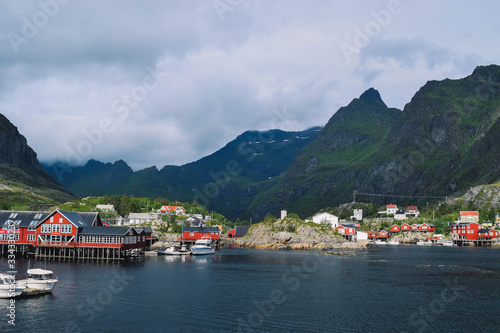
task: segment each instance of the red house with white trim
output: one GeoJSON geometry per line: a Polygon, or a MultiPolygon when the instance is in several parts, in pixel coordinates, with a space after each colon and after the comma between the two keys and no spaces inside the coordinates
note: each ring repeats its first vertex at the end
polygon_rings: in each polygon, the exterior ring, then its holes
{"type": "Polygon", "coordinates": [[[401,227],[397,225],[393,225],[390,229],[389,231],[394,233],[395,232],[399,232],[401,231],[401,227]]]}
{"type": "Polygon", "coordinates": [[[162,213],[174,213],[177,215],[181,215],[186,213],[184,207],[180,206],[171,206],[165,205],[161,207],[159,211],[162,213]]]}
{"type": "Polygon", "coordinates": [[[401,225],[401,231],[411,231],[411,226],[409,224],[405,223],[401,225]]]}

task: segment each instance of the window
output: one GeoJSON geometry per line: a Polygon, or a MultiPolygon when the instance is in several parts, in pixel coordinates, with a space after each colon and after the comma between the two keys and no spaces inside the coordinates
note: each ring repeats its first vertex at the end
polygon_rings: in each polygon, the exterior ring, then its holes
{"type": "Polygon", "coordinates": [[[60,231],[60,225],[55,224],[53,225],[52,226],[52,232],[55,233],[59,233],[60,231]]]}
{"type": "Polygon", "coordinates": [[[51,224],[54,220],[54,216],[51,216],[50,219],[51,224]]]}
{"type": "Polygon", "coordinates": [[[28,236],[28,241],[35,241],[36,239],[36,235],[32,234],[31,234],[29,235],[28,236]]]}
{"type": "Polygon", "coordinates": [[[63,223],[63,218],[61,218],[63,217],[59,218],[59,223],[63,223]]]}
{"type": "Polygon", "coordinates": [[[41,227],[41,232],[44,233],[50,233],[51,231],[51,225],[45,224],[44,223],[41,227]]]}
{"type": "Polygon", "coordinates": [[[72,231],[72,225],[70,224],[63,224],[65,225],[61,225],[61,233],[71,233],[72,231]]]}

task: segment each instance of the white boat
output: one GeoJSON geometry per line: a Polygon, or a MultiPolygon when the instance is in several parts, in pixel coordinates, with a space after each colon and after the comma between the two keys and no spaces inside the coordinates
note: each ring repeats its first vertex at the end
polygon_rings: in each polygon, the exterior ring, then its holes
{"type": "Polygon", "coordinates": [[[210,239],[200,239],[195,242],[191,249],[191,254],[194,255],[202,255],[211,254],[215,253],[215,249],[212,245],[212,240],[210,239]]]}
{"type": "Polygon", "coordinates": [[[400,243],[396,241],[390,241],[386,244],[391,245],[400,245],[400,243]]]}
{"type": "Polygon", "coordinates": [[[15,279],[15,276],[6,274],[4,273],[0,273],[0,298],[9,298],[19,296],[23,291],[26,287],[25,283],[22,282],[23,280],[20,281],[15,279]]]}
{"type": "Polygon", "coordinates": [[[457,246],[453,240],[444,240],[442,243],[443,246],[457,246]]]}
{"type": "Polygon", "coordinates": [[[423,246],[432,246],[433,244],[433,242],[431,241],[425,241],[421,240],[417,242],[416,245],[423,246]]]}
{"type": "Polygon", "coordinates": [[[22,281],[26,281],[26,289],[33,289],[40,292],[51,292],[54,287],[59,280],[53,277],[53,272],[49,270],[42,269],[36,268],[26,270],[28,274],[28,279],[22,281]]]}
{"type": "Polygon", "coordinates": [[[157,251],[157,254],[160,255],[187,255],[191,254],[191,250],[190,250],[185,246],[187,245],[182,245],[180,248],[175,246],[171,246],[171,247],[167,249],[162,251],[162,250],[157,251]]]}
{"type": "Polygon", "coordinates": [[[388,243],[386,241],[380,240],[375,240],[374,243],[376,245],[387,245],[388,243]]]}

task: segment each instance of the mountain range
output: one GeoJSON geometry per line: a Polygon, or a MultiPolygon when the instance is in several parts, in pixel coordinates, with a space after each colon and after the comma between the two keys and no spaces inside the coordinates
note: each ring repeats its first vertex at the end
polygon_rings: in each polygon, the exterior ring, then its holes
{"type": "Polygon", "coordinates": [[[461,195],[474,185],[496,183],[500,178],[500,67],[495,65],[477,67],[472,74],[464,78],[427,82],[401,110],[388,107],[375,89],[371,88],[335,113],[325,126],[298,132],[287,132],[279,130],[245,132],[218,151],[195,162],[180,166],[166,166],[159,170],[155,167],[134,172],[124,161],[105,163],[91,160],[84,166],[72,167],[61,162],[43,167],[70,192],[78,196],[125,194],[153,197],[158,196],[181,201],[196,201],[231,218],[261,218],[267,214],[277,215],[282,208],[306,218],[323,208],[352,201],[354,189],[358,194],[358,201],[406,203],[425,203],[439,197],[461,195]]]}

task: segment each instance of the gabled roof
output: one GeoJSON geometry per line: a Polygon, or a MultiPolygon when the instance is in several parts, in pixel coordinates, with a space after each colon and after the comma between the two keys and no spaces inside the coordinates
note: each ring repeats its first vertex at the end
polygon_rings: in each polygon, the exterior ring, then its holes
{"type": "Polygon", "coordinates": [[[71,223],[77,227],[82,227],[89,226],[86,222],[84,218],[77,212],[68,211],[60,210],[56,210],[47,217],[49,217],[58,212],[62,215],[71,223]]]}
{"type": "Polygon", "coordinates": [[[387,208],[397,208],[397,205],[395,204],[389,204],[388,203],[387,208]]]}
{"type": "Polygon", "coordinates": [[[479,233],[488,233],[492,230],[490,229],[482,229],[477,232],[479,233]]]}
{"type": "Polygon", "coordinates": [[[418,210],[418,207],[416,206],[409,206],[408,205],[407,210],[418,210]]]}
{"type": "Polygon", "coordinates": [[[102,221],[98,212],[79,212],[78,214],[81,216],[85,223],[89,226],[102,226],[102,221]]]}
{"type": "Polygon", "coordinates": [[[183,206],[169,206],[165,205],[160,208],[160,211],[170,212],[171,211],[181,210],[185,212],[185,210],[183,206]]]}
{"type": "Polygon", "coordinates": [[[132,227],[139,233],[143,231],[147,234],[151,235],[153,232],[152,228],[150,227],[132,227]]]}

